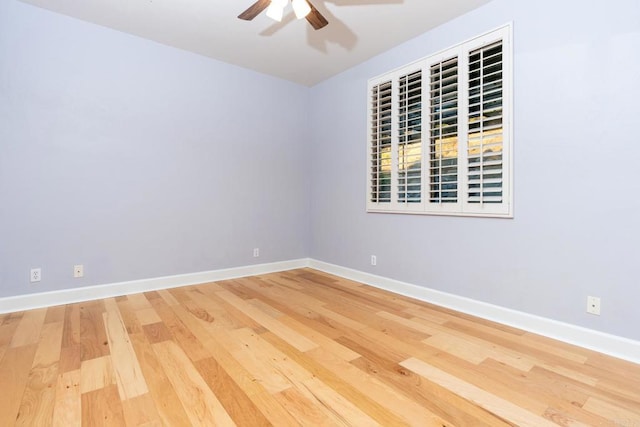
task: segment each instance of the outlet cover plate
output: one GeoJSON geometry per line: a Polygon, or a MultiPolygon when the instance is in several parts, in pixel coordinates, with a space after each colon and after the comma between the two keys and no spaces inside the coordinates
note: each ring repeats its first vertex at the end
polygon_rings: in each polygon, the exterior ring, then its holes
{"type": "Polygon", "coordinates": [[[73,276],[75,278],[80,278],[84,276],[84,272],[83,265],[74,265],[73,276]]]}
{"type": "Polygon", "coordinates": [[[587,296],[587,312],[591,314],[598,315],[600,315],[601,307],[601,303],[600,298],[591,296],[587,296]]]}

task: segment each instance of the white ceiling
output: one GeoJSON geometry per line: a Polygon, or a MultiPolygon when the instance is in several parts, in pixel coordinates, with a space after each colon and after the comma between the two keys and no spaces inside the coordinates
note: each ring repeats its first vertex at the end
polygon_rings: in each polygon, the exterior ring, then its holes
{"type": "Polygon", "coordinates": [[[309,0],[328,19],[329,25],[316,32],[305,20],[297,21],[289,5],[280,24],[267,17],[264,12],[252,21],[243,21],[236,17],[256,0],[21,0],[27,3],[87,21],[268,74],[308,86],[313,85],[488,2],[490,0],[309,0]]]}

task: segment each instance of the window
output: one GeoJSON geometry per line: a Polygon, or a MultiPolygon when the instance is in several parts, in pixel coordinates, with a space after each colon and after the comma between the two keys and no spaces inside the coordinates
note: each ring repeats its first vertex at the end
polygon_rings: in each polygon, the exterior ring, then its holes
{"type": "Polygon", "coordinates": [[[372,212],[385,212],[508,217],[512,217],[511,88],[511,26],[506,26],[499,29],[371,80],[368,85],[369,100],[368,170],[367,211],[372,212]]]}

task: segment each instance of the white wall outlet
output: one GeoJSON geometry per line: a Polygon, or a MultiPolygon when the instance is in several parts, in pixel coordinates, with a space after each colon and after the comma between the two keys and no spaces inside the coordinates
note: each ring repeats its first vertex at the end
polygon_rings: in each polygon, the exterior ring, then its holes
{"type": "Polygon", "coordinates": [[[37,282],[41,281],[41,268],[34,268],[30,270],[30,282],[37,282]]]}
{"type": "Polygon", "coordinates": [[[84,272],[83,265],[74,265],[73,272],[73,277],[76,278],[80,278],[84,276],[84,272]]]}
{"type": "Polygon", "coordinates": [[[587,312],[591,314],[598,315],[600,315],[601,307],[601,303],[600,298],[591,296],[587,296],[587,312]]]}
{"type": "Polygon", "coordinates": [[[377,257],[375,255],[371,255],[371,264],[372,266],[376,266],[377,264],[377,257]]]}
{"type": "Polygon", "coordinates": [[[259,252],[260,252],[259,248],[254,248],[253,251],[253,257],[259,257],[259,252]]]}

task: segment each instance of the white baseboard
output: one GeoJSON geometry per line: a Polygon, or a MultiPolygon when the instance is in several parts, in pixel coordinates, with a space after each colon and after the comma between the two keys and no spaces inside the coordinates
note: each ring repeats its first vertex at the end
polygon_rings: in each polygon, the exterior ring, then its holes
{"type": "Polygon", "coordinates": [[[193,273],[146,279],[77,288],[0,298],[0,313],[6,313],[53,306],[119,296],[150,291],[230,279],[307,267],[309,266],[309,258],[262,264],[193,273]]]}
{"type": "Polygon", "coordinates": [[[6,313],[86,301],[157,290],[269,273],[307,267],[312,268],[399,294],[528,331],[640,364],[640,342],[633,340],[561,322],[419,286],[312,259],[305,258],[293,260],[178,275],[108,284],[56,291],[0,298],[0,313],[6,313]]]}
{"type": "Polygon", "coordinates": [[[309,267],[351,280],[367,284],[382,289],[479,317],[548,337],[640,364],[640,341],[633,340],[542,317],[435,290],[375,275],[312,259],[309,267]]]}

